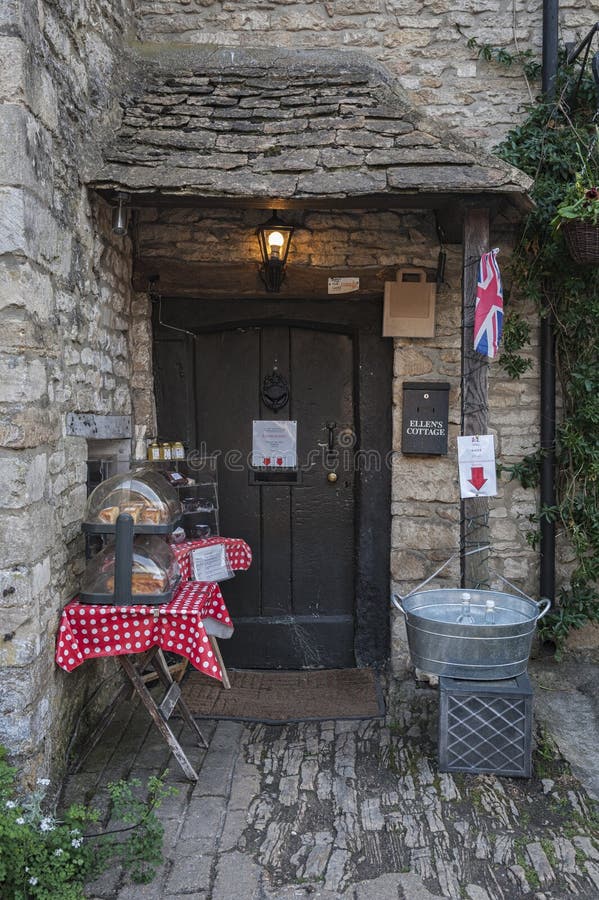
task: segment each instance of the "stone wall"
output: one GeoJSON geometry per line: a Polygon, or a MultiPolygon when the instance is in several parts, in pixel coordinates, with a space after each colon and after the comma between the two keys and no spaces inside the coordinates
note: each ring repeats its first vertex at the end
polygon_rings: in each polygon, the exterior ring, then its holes
{"type": "Polygon", "coordinates": [[[70,412],[129,414],[131,409],[127,336],[130,298],[130,242],[111,235],[109,211],[103,201],[91,200],[79,177],[80,158],[100,121],[113,114],[114,60],[127,20],[127,2],[85,1],[3,3],[0,13],[0,54],[4,62],[0,76],[0,149],[0,608],[3,628],[0,637],[0,742],[8,746],[29,778],[63,767],[63,754],[84,701],[98,687],[98,671],[90,684],[91,670],[68,675],[54,667],[54,646],[59,610],[76,590],[83,565],[83,541],[80,528],[86,493],[86,439],[66,436],[66,415],[70,412]]]}
{"type": "MultiPolygon", "coordinates": [[[[538,82],[527,85],[520,65],[506,67],[478,60],[476,50],[466,46],[469,38],[514,52],[531,49],[540,56],[542,25],[542,0],[490,0],[483,4],[470,1],[456,5],[449,0],[308,0],[176,0],[135,0],[138,35],[143,41],[184,42],[243,48],[274,47],[300,49],[360,49],[372,54],[398,76],[403,87],[411,93],[416,106],[425,114],[435,115],[486,146],[493,146],[519,115],[521,105],[538,92],[538,82]]],[[[582,0],[563,0],[559,7],[562,40],[572,40],[586,33],[597,20],[597,9],[582,0]]]]}

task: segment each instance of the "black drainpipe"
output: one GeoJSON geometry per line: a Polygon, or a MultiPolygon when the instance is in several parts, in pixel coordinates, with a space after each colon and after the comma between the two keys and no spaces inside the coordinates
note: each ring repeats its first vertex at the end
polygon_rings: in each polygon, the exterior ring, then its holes
{"type": "MultiPolygon", "coordinates": [[[[540,507],[555,507],[555,444],[556,438],[555,415],[555,351],[554,318],[549,297],[545,294],[544,308],[540,326],[540,401],[541,407],[540,442],[542,454],[540,484],[540,507]]],[[[543,11],[542,91],[546,101],[554,100],[555,95],[558,54],[558,24],[559,0],[543,0],[543,11]]],[[[555,597],[555,523],[542,517],[540,525],[541,536],[540,547],[540,595],[553,601],[555,597]]],[[[547,292],[552,289],[547,285],[547,292]]]]}

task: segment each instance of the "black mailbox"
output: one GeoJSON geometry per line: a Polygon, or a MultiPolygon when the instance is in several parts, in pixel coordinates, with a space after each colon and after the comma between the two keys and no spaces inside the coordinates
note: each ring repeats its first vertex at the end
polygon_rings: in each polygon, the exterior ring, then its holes
{"type": "Polygon", "coordinates": [[[415,382],[404,382],[403,387],[403,407],[402,452],[406,454],[433,455],[446,455],[448,451],[448,416],[450,383],[441,382],[431,383],[415,382]]]}

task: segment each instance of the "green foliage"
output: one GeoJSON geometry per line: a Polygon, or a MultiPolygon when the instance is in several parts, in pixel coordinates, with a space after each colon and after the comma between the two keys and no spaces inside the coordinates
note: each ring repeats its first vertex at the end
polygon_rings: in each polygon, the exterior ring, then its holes
{"type": "Polygon", "coordinates": [[[139,883],[148,883],[154,878],[156,866],[162,863],[162,843],[164,831],[163,826],[153,813],[166,797],[176,793],[176,789],[165,787],[161,778],[152,775],[148,780],[146,799],[142,799],[133,792],[141,787],[141,782],[137,779],[109,784],[108,788],[113,806],[113,816],[129,826],[127,841],[115,841],[109,846],[114,855],[119,855],[125,868],[130,871],[133,880],[139,883]]]}
{"type": "Polygon", "coordinates": [[[96,875],[114,861],[120,861],[136,881],[145,882],[152,880],[155,865],[160,864],[163,828],[154,814],[162,800],[175,789],[165,788],[160,778],[149,778],[146,799],[136,797],[132,789],[141,787],[139,782],[120,782],[109,786],[112,803],[112,818],[123,822],[124,827],[111,832],[97,832],[98,811],[74,804],[60,820],[42,810],[43,797],[48,781],[40,778],[35,791],[23,798],[15,796],[15,769],[7,764],[5,748],[0,746],[0,897],[14,900],[83,900],[85,882],[96,875]]]}
{"type": "Polygon", "coordinates": [[[583,221],[595,226],[599,226],[599,189],[588,181],[588,177],[584,171],[576,174],[575,182],[568,188],[562,201],[558,206],[552,223],[556,228],[564,221],[583,221]]]}
{"type": "Polygon", "coordinates": [[[533,488],[538,486],[540,479],[540,470],[542,455],[541,450],[524,458],[520,462],[510,466],[503,464],[498,464],[497,469],[497,474],[508,473],[510,481],[515,479],[519,481],[524,488],[533,488]]]}
{"type": "Polygon", "coordinates": [[[532,367],[532,360],[522,356],[520,352],[530,341],[530,326],[516,311],[510,310],[506,315],[503,322],[502,351],[499,358],[499,364],[511,378],[517,379],[532,367]]]}
{"type": "MultiPolygon", "coordinates": [[[[494,62],[507,68],[517,65],[521,66],[527,78],[531,79],[535,79],[539,77],[541,72],[541,65],[531,48],[524,51],[517,50],[513,53],[504,47],[496,47],[487,43],[479,43],[475,37],[470,37],[467,41],[467,46],[472,49],[476,50],[478,58],[490,62],[494,62]]],[[[457,30],[461,32],[459,26],[457,30]]]]}
{"type": "MultiPolygon", "coordinates": [[[[599,182],[599,151],[594,118],[597,104],[593,78],[583,73],[576,105],[571,104],[573,86],[581,71],[561,64],[556,103],[538,102],[528,108],[526,120],[509,133],[498,149],[501,157],[534,177],[533,197],[537,205],[526,221],[512,264],[513,289],[536,302],[540,314],[554,316],[558,373],[561,384],[563,410],[557,430],[557,506],[539,511],[536,522],[543,518],[556,521],[567,534],[577,560],[569,585],[561,590],[558,607],[542,620],[541,635],[555,643],[559,656],[570,629],[580,627],[588,621],[599,621],[599,495],[599,269],[579,265],[570,258],[556,221],[569,219],[574,210],[586,221],[599,220],[599,199],[584,195],[599,182]]],[[[537,451],[510,470],[526,487],[535,484],[541,456],[537,451]]],[[[510,355],[527,341],[524,331],[516,321],[510,334],[506,370],[518,377],[518,365],[510,361],[510,355]]]]}

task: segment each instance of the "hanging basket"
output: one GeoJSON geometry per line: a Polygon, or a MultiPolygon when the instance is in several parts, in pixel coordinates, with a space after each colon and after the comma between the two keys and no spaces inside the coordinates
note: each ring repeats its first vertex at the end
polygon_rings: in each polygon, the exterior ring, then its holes
{"type": "Polygon", "coordinates": [[[599,226],[594,225],[586,222],[574,220],[563,224],[562,228],[569,252],[574,261],[583,265],[599,265],[599,226]]]}

